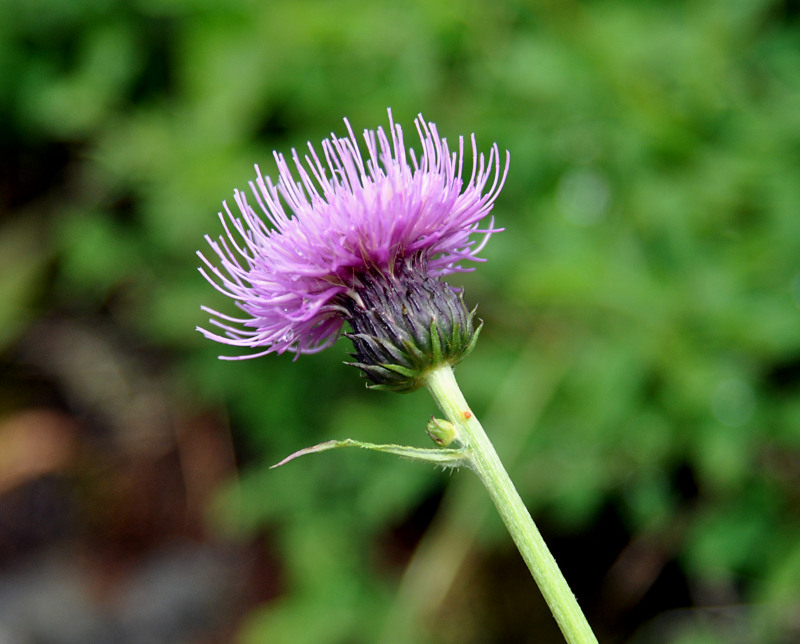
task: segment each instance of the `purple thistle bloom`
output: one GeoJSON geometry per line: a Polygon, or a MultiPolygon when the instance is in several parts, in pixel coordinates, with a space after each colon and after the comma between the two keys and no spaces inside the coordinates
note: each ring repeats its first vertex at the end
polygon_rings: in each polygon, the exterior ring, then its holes
{"type": "Polygon", "coordinates": [[[497,144],[493,145],[487,161],[478,151],[472,135],[473,167],[468,183],[463,181],[464,139],[460,136],[457,151],[452,153],[433,123],[426,123],[420,114],[415,121],[422,148],[421,157],[405,147],[401,127],[395,124],[389,111],[389,138],[380,126],[377,131],[364,130],[368,158],[363,157],[347,119],[348,138],[334,136],[322,142],[322,160],[310,143],[303,162],[295,150],[291,150],[298,182],[283,155],[275,153],[279,176],[277,186],[256,167],[257,179],[249,184],[260,213],[251,207],[244,192],[233,192],[241,216],[233,215],[226,202],[220,217],[226,233],[216,242],[206,235],[206,240],[219,258],[220,268],[198,252],[206,267],[199,270],[216,289],[234,299],[248,317],[237,318],[203,307],[223,335],[199,328],[206,337],[228,345],[261,349],[256,353],[226,359],[239,359],[289,351],[306,354],[320,351],[335,342],[348,312],[342,301],[369,274],[393,275],[397,263],[414,261],[424,266],[431,278],[469,269],[462,266],[463,261],[482,261],[477,255],[495,229],[492,221],[484,228],[480,223],[489,213],[506,178],[508,159],[503,169],[497,144]],[[485,235],[477,245],[472,237],[475,233],[485,235]]]}

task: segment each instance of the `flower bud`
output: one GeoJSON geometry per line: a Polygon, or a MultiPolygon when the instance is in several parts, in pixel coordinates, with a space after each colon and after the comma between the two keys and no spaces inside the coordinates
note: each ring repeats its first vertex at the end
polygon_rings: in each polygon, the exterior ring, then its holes
{"type": "Polygon", "coordinates": [[[438,419],[432,416],[426,427],[426,432],[431,439],[440,447],[447,447],[457,439],[457,432],[455,426],[449,421],[442,419],[438,419]]]}

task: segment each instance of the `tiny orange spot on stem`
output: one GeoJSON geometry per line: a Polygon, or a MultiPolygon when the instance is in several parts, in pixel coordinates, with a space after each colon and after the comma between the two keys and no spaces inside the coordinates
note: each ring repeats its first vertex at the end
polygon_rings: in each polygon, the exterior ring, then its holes
{"type": "Polygon", "coordinates": [[[467,410],[463,412],[463,415],[465,419],[468,419],[472,417],[472,413],[468,410],[467,410]]]}

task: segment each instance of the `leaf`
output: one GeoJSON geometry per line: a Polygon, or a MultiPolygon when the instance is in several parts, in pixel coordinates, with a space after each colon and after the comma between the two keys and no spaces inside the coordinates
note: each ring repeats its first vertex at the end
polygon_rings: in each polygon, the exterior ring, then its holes
{"type": "Polygon", "coordinates": [[[332,440],[298,450],[270,468],[277,468],[301,456],[345,447],[354,447],[387,453],[414,460],[427,462],[446,467],[457,467],[469,465],[469,458],[464,448],[452,449],[419,448],[392,444],[376,444],[363,442],[350,439],[332,440]]]}

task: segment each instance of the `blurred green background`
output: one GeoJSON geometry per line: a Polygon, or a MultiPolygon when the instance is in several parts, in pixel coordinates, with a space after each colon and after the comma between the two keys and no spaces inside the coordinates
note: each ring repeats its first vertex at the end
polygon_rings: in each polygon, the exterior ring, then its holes
{"type": "Polygon", "coordinates": [[[276,471],[267,466],[299,448],[334,437],[425,445],[424,424],[435,408],[426,392],[402,395],[366,391],[357,372],[342,365],[350,349],[344,341],[320,355],[227,362],[193,328],[206,322],[199,305],[233,310],[196,272],[203,234],[220,235],[219,204],[254,177],[253,164],[274,175],[272,153],[342,132],[345,115],[357,131],[386,124],[388,106],[413,142],[413,117],[420,111],[451,140],[474,131],[483,152],[495,141],[511,153],[510,175],[493,213],[506,231],[493,237],[478,271],[454,279],[485,321],[481,342],[456,373],[603,642],[787,642],[800,640],[800,3],[793,0],[408,1],[2,0],[0,16],[0,632],[3,642],[467,643],[559,642],[554,623],[482,490],[469,473],[446,473],[377,454],[340,452],[309,457],[276,471]]]}

